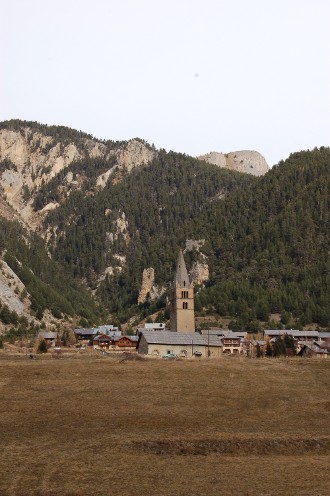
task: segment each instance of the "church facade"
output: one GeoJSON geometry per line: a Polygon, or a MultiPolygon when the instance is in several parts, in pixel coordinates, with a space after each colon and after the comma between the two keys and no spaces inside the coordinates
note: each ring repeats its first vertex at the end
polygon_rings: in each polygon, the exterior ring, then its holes
{"type": "Polygon", "coordinates": [[[181,249],[177,260],[176,271],[171,296],[170,328],[172,332],[185,333],[195,333],[194,302],[194,292],[193,285],[189,278],[182,251],[181,249]]]}

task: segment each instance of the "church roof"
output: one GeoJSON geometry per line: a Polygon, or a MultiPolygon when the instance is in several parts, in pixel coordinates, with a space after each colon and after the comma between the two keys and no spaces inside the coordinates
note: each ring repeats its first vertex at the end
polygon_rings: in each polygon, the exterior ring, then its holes
{"type": "Polygon", "coordinates": [[[209,336],[209,337],[201,335],[197,332],[191,333],[183,333],[168,331],[160,331],[156,332],[142,329],[141,334],[145,339],[148,344],[159,344],[190,346],[193,345],[211,346],[222,347],[222,343],[221,339],[216,336],[209,336]]]}
{"type": "Polygon", "coordinates": [[[181,287],[187,287],[187,289],[190,285],[190,282],[183,255],[182,250],[180,250],[177,261],[175,278],[174,281],[175,284],[181,287]]]}

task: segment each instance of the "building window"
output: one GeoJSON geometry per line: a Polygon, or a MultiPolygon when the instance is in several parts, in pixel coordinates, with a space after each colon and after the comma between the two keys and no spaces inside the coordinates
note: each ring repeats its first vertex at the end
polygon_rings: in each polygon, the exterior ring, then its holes
{"type": "Polygon", "coordinates": [[[183,302],[182,307],[184,309],[188,309],[188,302],[183,302]]]}

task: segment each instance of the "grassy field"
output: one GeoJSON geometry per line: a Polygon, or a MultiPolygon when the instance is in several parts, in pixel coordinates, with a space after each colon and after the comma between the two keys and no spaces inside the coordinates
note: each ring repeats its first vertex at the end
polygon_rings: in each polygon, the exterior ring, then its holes
{"type": "Polygon", "coordinates": [[[120,362],[117,358],[75,357],[54,360],[44,357],[34,361],[23,358],[9,358],[1,355],[0,363],[0,496],[37,496],[161,495],[197,496],[208,495],[330,495],[330,436],[329,427],[330,405],[330,362],[304,359],[233,359],[167,362],[159,360],[128,361],[120,362]]]}

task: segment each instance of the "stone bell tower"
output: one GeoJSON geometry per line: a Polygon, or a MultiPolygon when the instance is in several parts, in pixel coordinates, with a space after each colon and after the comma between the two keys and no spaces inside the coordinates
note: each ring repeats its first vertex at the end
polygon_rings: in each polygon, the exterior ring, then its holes
{"type": "Polygon", "coordinates": [[[191,333],[195,332],[194,305],[194,294],[193,285],[189,280],[188,274],[181,249],[177,261],[175,278],[171,294],[171,314],[170,318],[171,324],[171,331],[182,333],[191,333]]]}

